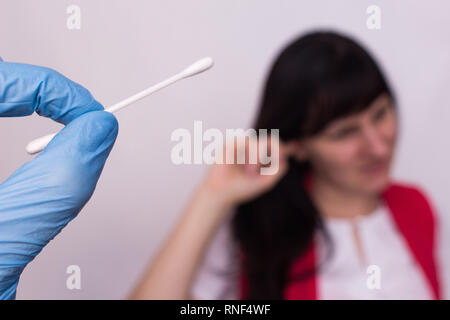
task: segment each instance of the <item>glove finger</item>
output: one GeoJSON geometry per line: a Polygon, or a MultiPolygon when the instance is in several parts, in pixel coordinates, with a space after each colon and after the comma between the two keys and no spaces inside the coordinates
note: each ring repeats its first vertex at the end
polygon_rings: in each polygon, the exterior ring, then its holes
{"type": "Polygon", "coordinates": [[[20,63],[0,62],[0,116],[9,117],[27,116],[36,111],[39,115],[50,118],[65,125],[79,116],[87,112],[94,111],[103,110],[103,106],[95,100],[88,90],[80,85],[72,81],[56,71],[48,68],[20,63]]]}
{"type": "MultiPolygon", "coordinates": [[[[16,190],[28,190],[32,206],[35,197],[42,197],[46,194],[53,194],[66,193],[71,196],[73,202],[83,204],[87,201],[95,186],[107,157],[115,141],[118,131],[118,124],[114,115],[103,111],[95,111],[81,116],[62,129],[41,153],[33,160],[25,164],[0,186],[4,188],[12,187],[16,190]],[[33,193],[37,195],[32,197],[33,193]]],[[[8,203],[7,199],[0,199],[0,213],[2,209],[2,203],[8,203]]]]}

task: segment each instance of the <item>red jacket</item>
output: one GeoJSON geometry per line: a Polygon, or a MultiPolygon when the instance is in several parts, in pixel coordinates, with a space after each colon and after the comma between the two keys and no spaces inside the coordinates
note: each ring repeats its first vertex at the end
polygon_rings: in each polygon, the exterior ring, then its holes
{"type": "MultiPolygon", "coordinates": [[[[392,216],[401,235],[405,238],[409,248],[418,264],[421,268],[427,280],[428,286],[434,299],[441,299],[441,293],[438,275],[438,267],[435,258],[435,238],[436,220],[435,215],[431,206],[424,195],[417,189],[413,187],[397,184],[392,184],[383,192],[382,197],[387,205],[392,216]]],[[[285,299],[292,300],[310,300],[317,299],[317,273],[301,281],[290,282],[286,286],[284,292],[285,299]]],[[[307,270],[312,270],[316,265],[316,251],[314,241],[311,241],[309,249],[300,256],[293,264],[290,271],[291,275],[293,276],[307,270]]],[[[247,297],[248,284],[248,280],[243,271],[240,277],[240,295],[243,300],[247,297]]]]}

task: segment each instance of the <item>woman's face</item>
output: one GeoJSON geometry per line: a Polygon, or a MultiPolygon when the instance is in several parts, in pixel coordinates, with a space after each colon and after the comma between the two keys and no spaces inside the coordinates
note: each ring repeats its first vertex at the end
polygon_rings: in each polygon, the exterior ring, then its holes
{"type": "Polygon", "coordinates": [[[312,165],[315,175],[339,188],[343,188],[348,191],[368,193],[380,193],[389,181],[389,174],[396,138],[396,114],[390,98],[387,94],[382,94],[363,112],[333,121],[319,134],[313,137],[305,139],[301,142],[301,153],[303,158],[307,158],[312,165]]]}

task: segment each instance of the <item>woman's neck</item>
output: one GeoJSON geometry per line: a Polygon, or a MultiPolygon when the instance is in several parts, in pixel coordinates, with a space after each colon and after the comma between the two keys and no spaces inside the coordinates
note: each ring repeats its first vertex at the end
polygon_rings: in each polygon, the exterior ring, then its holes
{"type": "Polygon", "coordinates": [[[331,218],[352,219],[360,216],[364,216],[373,212],[380,205],[380,197],[376,194],[366,194],[344,189],[329,182],[323,179],[319,176],[313,176],[313,182],[312,195],[313,201],[317,207],[321,215],[326,218],[331,218]]]}

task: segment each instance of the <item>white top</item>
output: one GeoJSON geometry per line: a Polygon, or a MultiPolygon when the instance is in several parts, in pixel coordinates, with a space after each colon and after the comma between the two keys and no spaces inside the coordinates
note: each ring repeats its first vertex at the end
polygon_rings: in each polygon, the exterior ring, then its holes
{"type": "MultiPolygon", "coordinates": [[[[404,238],[399,232],[386,206],[382,205],[369,215],[352,220],[344,219],[326,219],[325,224],[331,236],[334,249],[333,254],[326,260],[318,275],[318,299],[432,299],[432,292],[422,268],[415,261],[404,238]],[[355,232],[358,236],[360,246],[357,245],[355,232]]],[[[238,299],[238,265],[236,255],[236,246],[231,235],[230,220],[227,220],[219,229],[213,238],[201,264],[193,284],[191,294],[194,299],[238,299]]],[[[326,258],[326,248],[321,236],[317,235],[318,252],[319,262],[326,258]]]]}

